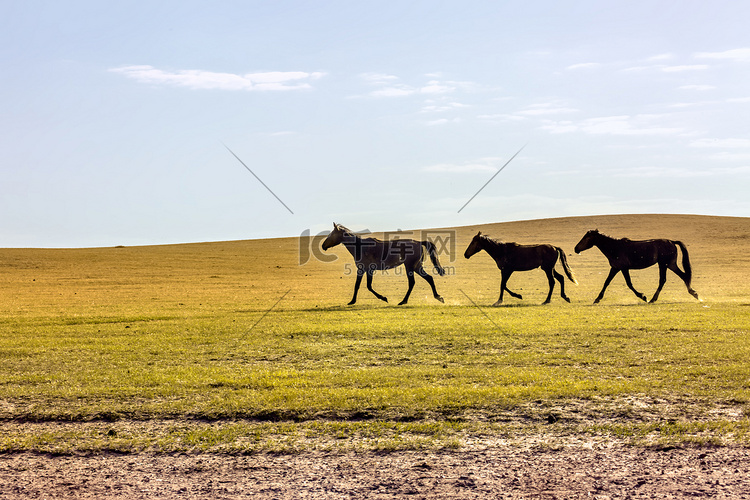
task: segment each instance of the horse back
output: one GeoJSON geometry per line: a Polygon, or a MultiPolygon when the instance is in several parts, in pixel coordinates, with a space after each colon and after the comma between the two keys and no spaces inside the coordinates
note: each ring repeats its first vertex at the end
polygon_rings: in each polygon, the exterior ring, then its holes
{"type": "Polygon", "coordinates": [[[421,261],[423,257],[421,242],[409,239],[398,239],[394,240],[388,240],[381,242],[382,246],[379,253],[375,252],[375,263],[378,269],[390,269],[403,264],[409,264],[417,261],[421,261]]]}
{"type": "Polygon", "coordinates": [[[665,239],[635,240],[623,239],[620,250],[617,254],[614,262],[610,259],[612,267],[636,269],[643,269],[651,266],[663,261],[669,261],[675,259],[677,255],[677,250],[675,244],[669,240],[665,239]]]}
{"type": "Polygon", "coordinates": [[[547,244],[527,245],[523,245],[515,243],[507,243],[506,246],[505,266],[516,271],[522,271],[531,270],[540,267],[545,268],[554,266],[558,258],[558,251],[554,246],[547,244]]]}

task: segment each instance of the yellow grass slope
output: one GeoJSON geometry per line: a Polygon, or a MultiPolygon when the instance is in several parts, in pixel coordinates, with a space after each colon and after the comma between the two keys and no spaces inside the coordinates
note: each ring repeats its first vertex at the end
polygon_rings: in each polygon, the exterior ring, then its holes
{"type": "MultiPolygon", "coordinates": [[[[169,316],[264,311],[273,306],[286,309],[311,309],[344,306],[350,299],[355,278],[351,257],[341,245],[325,253],[304,248],[305,241],[295,238],[141,247],[84,249],[0,249],[0,314],[6,316],[99,314],[103,316],[134,313],[169,316]],[[315,254],[337,256],[334,262],[321,262],[315,254]],[[301,266],[300,255],[311,257],[301,266]]],[[[500,273],[491,258],[483,252],[466,261],[462,254],[477,230],[497,239],[527,244],[550,243],[563,248],[580,285],[566,281],[566,291],[574,303],[591,303],[601,288],[609,268],[605,257],[595,248],[576,256],[572,249],[587,230],[597,228],[609,236],[636,239],[660,238],[679,239],[687,245],[694,271],[693,286],[706,302],[750,303],[750,218],[679,215],[618,215],[533,220],[455,228],[455,254],[441,253],[440,261],[450,274],[435,278],[439,293],[445,297],[447,305],[492,304],[499,294],[500,273]]],[[[401,271],[376,272],[374,288],[389,297],[390,305],[383,304],[362,286],[357,307],[394,307],[406,291],[406,278],[401,271]]],[[[546,297],[547,281],[541,270],[513,274],[508,287],[524,295],[523,301],[506,296],[505,305],[536,305],[546,297]]],[[[619,277],[612,282],[601,305],[630,305],[640,303],[619,277]]],[[[689,296],[681,280],[670,272],[659,302],[699,303],[689,296]]],[[[650,297],[657,286],[658,275],[656,267],[633,273],[635,287],[650,297]]],[[[418,277],[409,306],[438,305],[425,282],[418,277]]],[[[551,302],[564,308],[557,285],[551,302]]],[[[338,221],[356,227],[356,221],[338,221]]],[[[426,261],[425,268],[432,272],[432,264],[426,261]]]]}

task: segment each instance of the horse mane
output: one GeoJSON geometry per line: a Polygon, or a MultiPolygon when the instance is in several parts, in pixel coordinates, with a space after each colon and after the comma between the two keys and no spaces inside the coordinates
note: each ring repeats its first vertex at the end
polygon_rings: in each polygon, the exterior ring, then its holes
{"type": "Polygon", "coordinates": [[[346,234],[349,235],[355,236],[355,233],[347,227],[337,223],[336,226],[346,234]]]}
{"type": "MultiPolygon", "coordinates": [[[[343,232],[345,236],[350,237],[357,239],[361,239],[368,234],[372,234],[366,230],[367,232],[360,234],[353,231],[346,227],[341,224],[336,223],[337,228],[343,232]]],[[[381,241],[375,238],[371,238],[377,241],[381,241]]]]}
{"type": "Polygon", "coordinates": [[[488,236],[484,234],[480,234],[479,236],[480,238],[497,246],[498,246],[506,244],[504,242],[494,238],[488,236]]]}
{"type": "Polygon", "coordinates": [[[610,240],[619,241],[633,241],[629,238],[625,237],[621,238],[617,238],[603,233],[597,229],[590,230],[590,232],[596,233],[598,235],[610,240]]]}

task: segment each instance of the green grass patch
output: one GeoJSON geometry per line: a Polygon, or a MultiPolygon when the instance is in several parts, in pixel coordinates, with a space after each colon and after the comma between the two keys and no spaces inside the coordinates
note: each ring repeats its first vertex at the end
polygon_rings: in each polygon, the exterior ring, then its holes
{"type": "MultiPolygon", "coordinates": [[[[472,448],[497,444],[555,446],[580,439],[614,439],[645,446],[748,444],[747,421],[750,411],[750,350],[749,263],[741,259],[744,240],[710,236],[748,233],[746,219],[652,216],[648,234],[690,240],[696,288],[707,302],[695,302],[671,273],[658,304],[641,304],[618,277],[600,305],[591,305],[607,273],[606,261],[593,251],[568,258],[581,286],[565,288],[574,302],[563,303],[556,291],[551,306],[539,306],[547,288],[541,272],[515,273],[511,286],[525,296],[497,309],[487,306],[498,298],[499,273],[490,259],[442,258],[455,272],[436,281],[446,304],[438,304],[420,279],[407,307],[381,303],[362,288],[357,306],[347,307],[354,278],[344,273],[347,254],[334,250],[342,259],[332,263],[311,261],[300,267],[298,241],[280,240],[133,248],[64,250],[0,250],[0,452],[34,451],[58,453],[117,452],[221,452],[232,453],[472,448]]],[[[569,250],[588,221],[570,220],[499,225],[490,234],[533,243],[540,232],[569,250]]],[[[375,287],[394,301],[405,293],[404,276],[377,274],[375,287]]],[[[651,294],[656,285],[656,270],[633,273],[635,286],[651,294]]],[[[649,219],[640,217],[606,229],[640,238],[629,230],[649,219]]],[[[458,236],[470,240],[475,227],[458,236]]]]}

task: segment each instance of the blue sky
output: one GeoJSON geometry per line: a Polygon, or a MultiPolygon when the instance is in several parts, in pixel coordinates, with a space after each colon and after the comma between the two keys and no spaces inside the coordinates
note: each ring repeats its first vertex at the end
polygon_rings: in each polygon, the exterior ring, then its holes
{"type": "Polygon", "coordinates": [[[683,213],[750,217],[750,31],[750,3],[739,1],[503,1],[382,1],[108,2],[102,1],[0,1],[0,103],[0,247],[69,247],[153,244],[291,236],[327,230],[334,220],[355,229],[381,231],[463,225],[560,216],[629,213],[683,213]],[[459,213],[459,209],[523,146],[523,151],[459,213]],[[231,153],[235,153],[272,192],[247,171],[231,153]]]}

